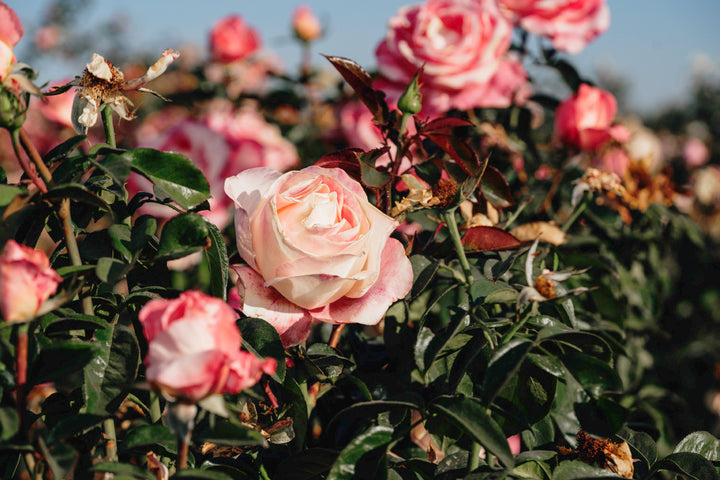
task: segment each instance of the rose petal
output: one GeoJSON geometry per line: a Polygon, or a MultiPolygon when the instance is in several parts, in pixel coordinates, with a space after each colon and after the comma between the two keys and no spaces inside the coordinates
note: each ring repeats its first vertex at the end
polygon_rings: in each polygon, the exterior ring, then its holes
{"type": "Polygon", "coordinates": [[[233,270],[239,275],[238,284],[238,290],[242,299],[242,312],[249,316],[263,319],[272,325],[278,332],[285,347],[295,345],[305,340],[309,334],[311,325],[311,317],[306,311],[287,300],[273,288],[265,286],[263,278],[252,268],[244,266],[232,266],[233,270]]]}
{"type": "Polygon", "coordinates": [[[369,325],[377,324],[383,317],[390,305],[397,300],[404,297],[411,290],[413,279],[412,267],[401,243],[395,239],[389,238],[382,252],[380,270],[377,280],[363,297],[355,298],[345,297],[327,306],[309,311],[314,320],[332,323],[357,323],[369,325]]]}
{"type": "Polygon", "coordinates": [[[236,208],[235,215],[235,221],[238,252],[245,261],[252,267],[256,267],[255,258],[252,243],[252,236],[250,230],[250,216],[257,208],[266,192],[282,174],[270,168],[264,167],[258,167],[246,170],[232,177],[227,178],[225,182],[225,192],[235,203],[236,208]]]}

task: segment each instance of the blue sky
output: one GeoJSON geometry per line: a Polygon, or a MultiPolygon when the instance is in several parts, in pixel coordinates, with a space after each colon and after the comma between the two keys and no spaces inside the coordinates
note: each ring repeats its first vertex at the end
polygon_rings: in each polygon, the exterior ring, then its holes
{"type": "MultiPolygon", "coordinates": [[[[608,0],[612,18],[610,30],[599,37],[580,54],[569,58],[583,74],[592,77],[598,67],[609,67],[629,81],[631,107],[648,112],[682,99],[691,81],[693,65],[701,64],[717,72],[720,68],[720,29],[716,27],[720,12],[719,0],[608,0]]],[[[85,15],[87,24],[122,15],[126,16],[131,40],[129,47],[141,47],[145,52],[196,44],[205,52],[207,32],[215,21],[229,13],[239,13],[260,31],[266,49],[276,52],[290,69],[298,63],[299,49],[290,39],[289,26],[291,13],[301,1],[287,0],[211,0],[184,2],[161,0],[125,0],[121,2],[109,0],[93,0],[85,15]]],[[[410,2],[382,0],[305,0],[328,28],[327,36],[317,43],[315,52],[348,57],[371,69],[374,65],[374,48],[384,34],[387,20],[403,5],[410,2]]],[[[14,8],[29,32],[47,5],[47,0],[12,0],[7,3],[14,8]]],[[[41,81],[70,76],[82,69],[83,64],[69,65],[44,62],[38,66],[41,81]]],[[[100,53],[112,60],[112,51],[100,53]]],[[[316,64],[322,64],[324,60],[316,55],[316,64]]]]}

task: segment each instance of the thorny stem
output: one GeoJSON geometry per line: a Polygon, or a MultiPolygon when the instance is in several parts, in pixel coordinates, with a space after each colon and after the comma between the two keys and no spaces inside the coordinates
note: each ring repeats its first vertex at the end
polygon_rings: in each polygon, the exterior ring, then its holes
{"type": "Polygon", "coordinates": [[[10,132],[13,147],[15,154],[22,169],[30,178],[41,193],[47,193],[47,187],[44,181],[38,176],[36,172],[23,156],[20,151],[20,134],[18,129],[10,132]]]}
{"type": "Polygon", "coordinates": [[[25,389],[27,381],[28,338],[28,323],[22,323],[18,325],[16,353],[16,404],[17,412],[20,423],[20,431],[25,432],[25,422],[24,422],[26,406],[25,389]]]}
{"type": "Polygon", "coordinates": [[[466,254],[460,236],[455,216],[455,208],[442,211],[442,217],[447,227],[465,276],[465,282],[468,288],[472,285],[474,281],[466,254]]]}
{"type": "Polygon", "coordinates": [[[333,348],[337,348],[337,346],[343,330],[345,326],[345,324],[338,324],[334,327],[333,332],[328,345],[333,348]]]}

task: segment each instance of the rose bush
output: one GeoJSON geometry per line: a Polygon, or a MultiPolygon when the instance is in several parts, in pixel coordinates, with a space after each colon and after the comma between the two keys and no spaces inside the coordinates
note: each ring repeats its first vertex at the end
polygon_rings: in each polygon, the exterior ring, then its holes
{"type": "Polygon", "coordinates": [[[607,30],[610,24],[610,15],[609,10],[604,0],[551,0],[547,1],[527,0],[499,0],[501,8],[513,21],[531,33],[549,38],[555,48],[574,54],[578,53],[593,39],[607,30]]]}
{"type": "Polygon", "coordinates": [[[259,35],[255,29],[247,24],[241,16],[237,15],[229,15],[216,22],[211,29],[209,38],[211,57],[216,61],[223,63],[228,63],[244,59],[254,54],[261,46],[261,40],[259,35]]]}
{"type": "Polygon", "coordinates": [[[376,87],[386,92],[390,101],[396,101],[422,66],[423,72],[420,79],[423,95],[423,114],[432,115],[454,108],[463,109],[482,106],[486,93],[487,84],[498,70],[501,60],[510,46],[512,34],[512,26],[499,11],[494,0],[463,1],[431,0],[421,4],[404,7],[390,20],[387,35],[375,50],[381,77],[375,83],[376,87]]]}
{"type": "Polygon", "coordinates": [[[630,133],[624,126],[618,125],[612,126],[617,109],[617,103],[612,94],[601,89],[585,84],[581,84],[577,92],[558,106],[555,113],[555,134],[557,139],[563,143],[581,150],[594,151],[598,149],[611,139],[619,141],[629,140],[630,133]]]}
{"type": "Polygon", "coordinates": [[[194,291],[183,292],[177,299],[155,299],[150,301],[140,310],[139,319],[148,343],[148,353],[144,360],[147,379],[156,388],[166,395],[194,402],[216,393],[236,393],[255,384],[264,373],[271,374],[275,372],[276,361],[271,358],[262,360],[250,353],[241,350],[241,335],[235,323],[237,316],[233,309],[220,299],[194,291]]]}
{"type": "Polygon", "coordinates": [[[242,299],[242,311],[247,315],[265,319],[277,329],[286,345],[298,344],[308,336],[312,320],[333,323],[378,324],[390,304],[406,295],[411,287],[413,277],[411,265],[400,242],[389,237],[398,223],[369,203],[362,187],[342,170],[317,167],[282,174],[269,168],[250,169],[228,179],[225,185],[226,194],[235,201],[235,218],[238,252],[248,265],[233,267],[239,276],[238,285],[242,299]]]}
{"type": "Polygon", "coordinates": [[[19,244],[13,240],[9,240],[0,256],[0,310],[5,321],[12,322],[30,320],[37,314],[45,301],[55,292],[62,279],[50,266],[49,259],[44,252],[19,244]]]}

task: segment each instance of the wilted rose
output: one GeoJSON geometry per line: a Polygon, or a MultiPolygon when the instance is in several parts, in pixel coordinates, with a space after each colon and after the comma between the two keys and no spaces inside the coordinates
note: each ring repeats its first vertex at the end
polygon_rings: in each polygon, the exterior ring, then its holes
{"type": "Polygon", "coordinates": [[[255,355],[241,350],[241,335],[236,325],[237,315],[233,309],[220,299],[194,291],[183,292],[176,300],[156,299],[150,301],[140,310],[139,317],[148,345],[148,353],[144,360],[147,378],[150,384],[168,396],[194,402],[216,393],[236,393],[255,384],[264,373],[271,374],[275,372],[276,363],[274,359],[258,359],[255,355]]]}
{"type": "Polygon", "coordinates": [[[12,322],[30,320],[37,315],[45,301],[55,292],[62,279],[50,266],[48,257],[44,252],[22,245],[11,239],[7,243],[0,258],[0,307],[5,321],[12,322]]]}
{"type": "Polygon", "coordinates": [[[312,41],[318,38],[322,32],[321,24],[309,6],[303,4],[297,7],[293,13],[292,24],[294,31],[298,38],[306,42],[312,41]]]}
{"type": "Polygon", "coordinates": [[[612,125],[617,109],[617,104],[613,95],[606,91],[586,84],[581,84],[577,92],[559,105],[555,113],[555,135],[559,140],[567,145],[588,151],[596,151],[612,138],[618,141],[625,141],[629,139],[630,133],[624,126],[612,125]]]}
{"type": "Polygon", "coordinates": [[[226,180],[225,192],[236,202],[235,218],[238,252],[248,265],[233,267],[239,276],[238,286],[242,299],[242,310],[246,315],[262,318],[276,327],[285,345],[301,343],[309,333],[311,322],[378,324],[390,304],[406,295],[412,286],[412,268],[401,243],[389,236],[398,224],[369,203],[362,187],[341,169],[312,167],[283,174],[268,168],[250,169],[226,180]]]}
{"type": "Polygon", "coordinates": [[[242,17],[238,15],[230,15],[221,19],[214,24],[210,32],[210,49],[213,60],[223,63],[228,63],[244,59],[252,55],[260,48],[261,44],[260,36],[254,28],[248,25],[242,17]]]}
{"type": "Polygon", "coordinates": [[[487,85],[500,66],[501,60],[511,44],[512,27],[505,17],[500,13],[494,0],[430,0],[422,4],[403,7],[390,21],[386,37],[376,49],[380,77],[374,86],[386,92],[391,101],[396,101],[422,66],[423,72],[420,78],[421,91],[423,95],[423,114],[430,115],[446,111],[452,108],[467,109],[482,105],[487,85]]]}
{"type": "Polygon", "coordinates": [[[4,80],[7,75],[11,72],[12,66],[15,62],[15,58],[13,50],[15,46],[23,35],[24,31],[21,23],[15,11],[4,2],[0,2],[0,81],[4,80]]]}
{"type": "Polygon", "coordinates": [[[607,30],[610,24],[610,15],[609,10],[604,0],[499,0],[500,8],[512,20],[531,33],[549,38],[555,48],[573,54],[578,53],[593,39],[607,30]]]}

